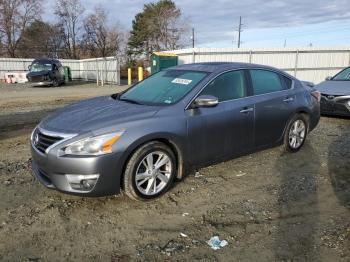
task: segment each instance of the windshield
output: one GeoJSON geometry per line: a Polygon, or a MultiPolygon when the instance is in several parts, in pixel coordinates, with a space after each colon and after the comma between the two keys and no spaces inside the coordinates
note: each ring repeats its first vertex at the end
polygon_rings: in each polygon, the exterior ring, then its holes
{"type": "Polygon", "coordinates": [[[348,68],[347,68],[343,70],[332,78],[332,80],[341,81],[350,81],[350,67],[348,68]]]}
{"type": "Polygon", "coordinates": [[[153,75],[141,82],[137,84],[133,87],[121,95],[119,99],[127,101],[141,104],[160,105],[166,105],[173,104],[177,102],[181,99],[195,86],[208,74],[204,72],[181,70],[166,70],[153,75]]]}
{"type": "Polygon", "coordinates": [[[35,63],[31,65],[30,72],[34,72],[47,71],[51,71],[52,69],[52,64],[47,64],[35,63]]]}

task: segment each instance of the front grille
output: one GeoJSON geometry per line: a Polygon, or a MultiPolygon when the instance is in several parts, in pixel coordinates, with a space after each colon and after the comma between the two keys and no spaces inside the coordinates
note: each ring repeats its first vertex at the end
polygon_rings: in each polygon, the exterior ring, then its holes
{"type": "Polygon", "coordinates": [[[40,82],[44,81],[44,77],[40,75],[41,76],[34,76],[30,77],[29,81],[30,80],[32,82],[40,82]]]}
{"type": "Polygon", "coordinates": [[[335,99],[336,98],[344,96],[345,95],[335,95],[325,94],[321,93],[321,98],[325,100],[331,101],[335,99]]]}
{"type": "Polygon", "coordinates": [[[33,139],[33,143],[34,145],[40,152],[45,153],[46,149],[52,145],[63,139],[62,137],[49,136],[49,135],[44,134],[38,129],[34,132],[33,139]]]}

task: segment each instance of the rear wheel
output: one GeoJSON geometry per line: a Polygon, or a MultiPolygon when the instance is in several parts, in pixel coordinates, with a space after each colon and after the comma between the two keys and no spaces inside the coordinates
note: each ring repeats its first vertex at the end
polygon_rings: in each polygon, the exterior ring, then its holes
{"type": "Polygon", "coordinates": [[[291,152],[296,152],[300,150],[304,143],[307,135],[308,127],[308,121],[307,117],[303,114],[296,114],[291,120],[288,125],[285,133],[284,142],[284,147],[286,151],[291,152]]]}
{"type": "Polygon", "coordinates": [[[148,200],[156,198],[166,192],[170,187],[176,174],[176,159],[174,154],[170,148],[164,144],[156,141],[150,142],[142,146],[134,152],[127,164],[124,175],[124,189],[126,194],[130,197],[137,200],[148,200]]]}

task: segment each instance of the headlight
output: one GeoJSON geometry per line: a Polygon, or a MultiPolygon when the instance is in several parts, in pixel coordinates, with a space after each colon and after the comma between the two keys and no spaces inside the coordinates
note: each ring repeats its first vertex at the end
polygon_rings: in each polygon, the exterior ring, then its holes
{"type": "Polygon", "coordinates": [[[70,144],[64,148],[63,147],[64,153],[64,154],[69,155],[100,155],[107,154],[112,152],[112,145],[117,142],[124,132],[123,130],[117,132],[88,138],[70,144]]]}

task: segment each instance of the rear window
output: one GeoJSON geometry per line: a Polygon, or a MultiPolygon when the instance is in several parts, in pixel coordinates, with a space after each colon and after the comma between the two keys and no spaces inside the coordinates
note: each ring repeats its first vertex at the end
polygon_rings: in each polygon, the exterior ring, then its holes
{"type": "Polygon", "coordinates": [[[250,72],[253,88],[253,94],[256,95],[264,94],[279,91],[281,91],[285,89],[285,85],[286,84],[282,83],[280,75],[276,73],[271,71],[261,70],[250,70],[250,72]]]}

